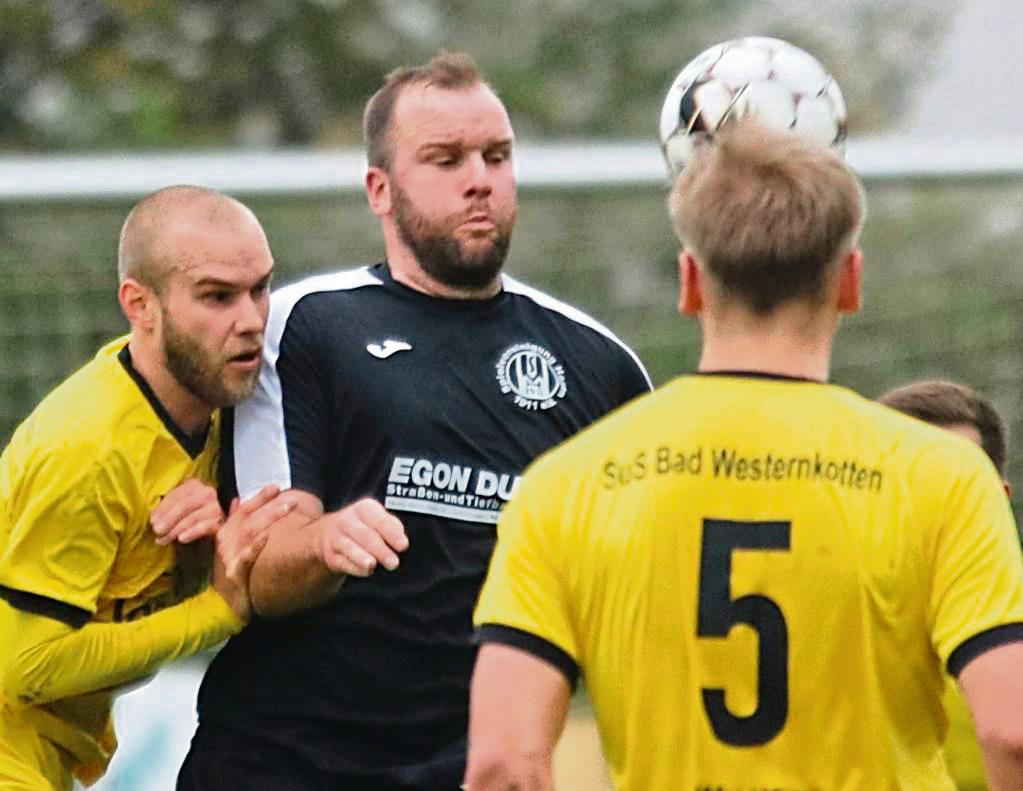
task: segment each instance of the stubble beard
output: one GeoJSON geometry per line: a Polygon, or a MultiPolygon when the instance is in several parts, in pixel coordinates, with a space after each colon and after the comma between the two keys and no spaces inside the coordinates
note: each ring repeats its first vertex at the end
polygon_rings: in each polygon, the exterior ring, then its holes
{"type": "Polygon", "coordinates": [[[467,291],[482,291],[490,287],[501,272],[508,253],[515,220],[515,212],[508,218],[501,221],[495,220],[495,233],[489,240],[489,244],[475,244],[475,250],[468,250],[466,245],[454,236],[452,232],[429,220],[416,211],[406,193],[394,184],[392,188],[395,207],[395,223],[400,239],[412,252],[426,274],[446,286],[467,291]]]}
{"type": "Polygon", "coordinates": [[[196,339],[178,330],[165,310],[163,326],[163,355],[167,369],[179,384],[198,399],[213,408],[231,407],[251,396],[255,389],[259,371],[246,372],[230,381],[226,370],[227,360],[218,363],[213,360],[196,339]]]}

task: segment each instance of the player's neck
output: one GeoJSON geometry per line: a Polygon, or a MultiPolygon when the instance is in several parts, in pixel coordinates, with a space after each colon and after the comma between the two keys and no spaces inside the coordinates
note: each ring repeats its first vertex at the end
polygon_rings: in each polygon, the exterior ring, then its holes
{"type": "Polygon", "coordinates": [[[705,337],[701,356],[698,367],[698,371],[745,371],[775,374],[827,382],[830,368],[831,338],[814,338],[783,333],[753,333],[715,333],[705,337]]]}
{"type": "Polygon", "coordinates": [[[488,299],[498,294],[501,288],[501,283],[499,275],[481,288],[468,288],[451,286],[440,281],[428,274],[410,249],[399,242],[387,245],[387,262],[394,280],[412,289],[428,295],[444,299],[471,300],[481,300],[488,299]]]}
{"type": "Polygon", "coordinates": [[[186,434],[193,435],[204,429],[208,424],[212,414],[212,408],[180,384],[176,378],[167,370],[156,348],[134,337],[129,344],[133,368],[145,381],[160,404],[177,426],[186,434]]]}
{"type": "Polygon", "coordinates": [[[699,367],[700,371],[726,370],[760,372],[824,381],[829,377],[832,340],[838,325],[838,312],[825,309],[808,309],[804,306],[794,304],[781,307],[765,315],[758,315],[733,306],[720,306],[703,311],[700,315],[703,338],[702,352],[699,367]]]}

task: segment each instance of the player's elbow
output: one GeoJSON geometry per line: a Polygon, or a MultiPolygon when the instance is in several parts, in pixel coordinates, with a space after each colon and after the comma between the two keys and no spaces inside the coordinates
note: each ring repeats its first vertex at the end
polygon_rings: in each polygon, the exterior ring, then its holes
{"type": "Polygon", "coordinates": [[[36,652],[27,652],[23,651],[8,656],[0,674],[0,699],[6,703],[16,705],[31,705],[46,702],[45,687],[45,679],[48,675],[36,656],[36,652]]]}
{"type": "Polygon", "coordinates": [[[1001,761],[1008,761],[1023,768],[1023,718],[1016,716],[1001,717],[997,722],[977,723],[977,739],[985,755],[992,756],[1001,761]]]}

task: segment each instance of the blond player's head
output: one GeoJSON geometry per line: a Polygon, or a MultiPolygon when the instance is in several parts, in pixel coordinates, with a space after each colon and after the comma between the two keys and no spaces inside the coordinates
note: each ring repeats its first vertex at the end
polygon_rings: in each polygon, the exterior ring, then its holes
{"type": "Polygon", "coordinates": [[[724,130],[702,146],[674,184],[669,200],[670,215],[685,251],[699,266],[705,288],[712,288],[722,302],[736,303],[757,316],[770,313],[782,305],[800,300],[816,306],[826,299],[834,272],[856,247],[866,211],[861,183],[840,156],[830,149],[808,141],[793,133],[770,129],[750,119],[724,130]]]}

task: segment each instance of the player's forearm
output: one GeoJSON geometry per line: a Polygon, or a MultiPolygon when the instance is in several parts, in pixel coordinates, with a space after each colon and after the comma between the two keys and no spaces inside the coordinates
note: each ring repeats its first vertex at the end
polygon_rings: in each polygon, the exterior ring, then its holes
{"type": "Polygon", "coordinates": [[[470,791],[548,791],[553,789],[553,753],[564,727],[571,694],[570,684],[562,672],[546,662],[520,649],[493,643],[485,643],[480,649],[471,684],[470,701],[469,750],[465,782],[470,791]]]}
{"type": "Polygon", "coordinates": [[[297,513],[274,525],[270,539],[257,560],[250,578],[250,595],[254,611],[264,618],[280,617],[322,604],[336,595],[345,577],[327,569],[317,548],[316,523],[297,513]]]}
{"type": "Polygon", "coordinates": [[[3,651],[3,696],[5,700],[27,704],[38,704],[121,685],[149,675],[168,662],[191,655],[214,646],[241,629],[243,625],[216,591],[207,588],[203,593],[149,616],[128,622],[110,623],[91,622],[76,630],[47,617],[14,610],[5,612],[17,637],[3,651]]]}

